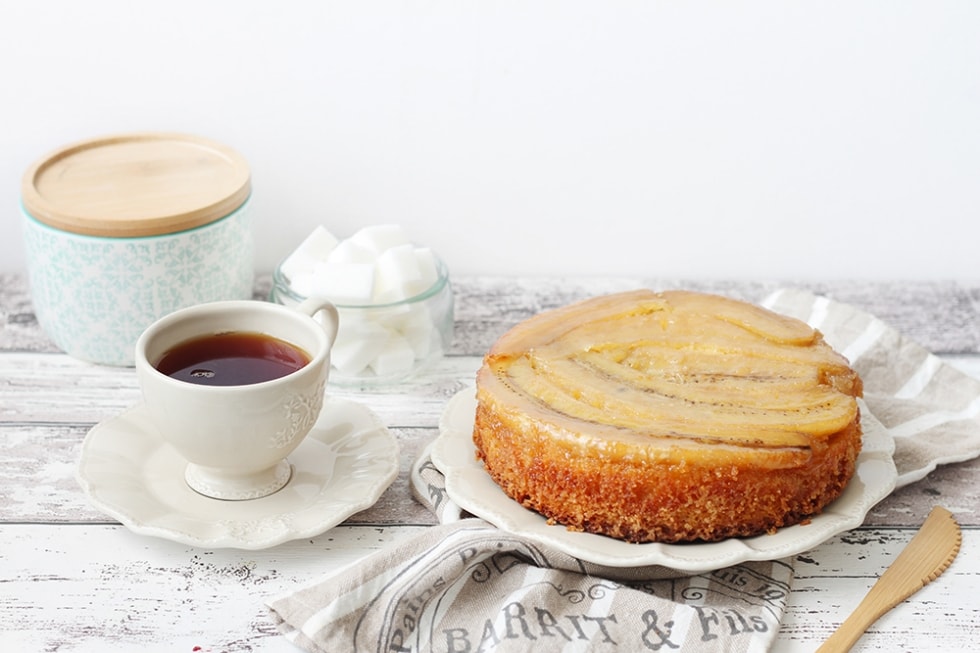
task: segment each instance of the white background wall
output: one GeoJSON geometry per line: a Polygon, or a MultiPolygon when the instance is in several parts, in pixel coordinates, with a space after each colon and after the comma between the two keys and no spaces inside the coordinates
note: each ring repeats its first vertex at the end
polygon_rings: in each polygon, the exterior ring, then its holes
{"type": "Polygon", "coordinates": [[[171,0],[11,1],[0,7],[0,271],[24,269],[18,214],[19,179],[31,161],[66,143],[112,132],[147,129],[187,131],[222,140],[244,152],[253,169],[259,271],[266,271],[321,222],[342,238],[365,224],[400,221],[417,240],[437,248],[456,274],[599,274],[710,278],[980,279],[980,2],[947,0],[912,2],[711,2],[432,0],[418,2],[171,0]]]}

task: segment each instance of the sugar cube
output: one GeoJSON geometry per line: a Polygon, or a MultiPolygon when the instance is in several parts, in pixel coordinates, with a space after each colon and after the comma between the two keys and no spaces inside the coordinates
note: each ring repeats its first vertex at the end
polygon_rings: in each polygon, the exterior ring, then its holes
{"type": "Polygon", "coordinates": [[[416,359],[427,358],[431,352],[441,349],[438,332],[435,328],[430,312],[425,305],[418,305],[416,310],[412,311],[403,321],[400,332],[412,348],[416,359]]]}
{"type": "Polygon", "coordinates": [[[405,373],[411,369],[414,363],[415,355],[409,343],[400,335],[392,335],[385,343],[374,360],[370,364],[371,369],[379,376],[387,376],[405,373]]]}
{"type": "Polygon", "coordinates": [[[377,256],[391,248],[410,243],[404,228],[397,224],[381,224],[364,227],[351,236],[348,240],[369,250],[377,256]]]}
{"type": "Polygon", "coordinates": [[[318,263],[314,271],[312,282],[313,294],[325,297],[338,304],[360,305],[371,303],[374,284],[374,265],[366,263],[341,263],[331,261],[318,263]]]}
{"type": "Polygon", "coordinates": [[[320,225],[315,228],[286,259],[281,266],[281,271],[288,280],[294,291],[306,297],[309,293],[310,287],[309,276],[313,274],[314,269],[317,263],[326,259],[329,254],[338,244],[338,239],[324,227],[320,225]]]}
{"type": "Polygon", "coordinates": [[[308,297],[314,295],[314,274],[312,269],[309,271],[301,271],[292,275],[286,274],[289,281],[289,286],[292,291],[301,297],[308,297]]]}
{"type": "Polygon", "coordinates": [[[361,244],[350,239],[345,239],[337,244],[324,260],[333,263],[356,263],[373,264],[376,258],[376,254],[372,250],[361,244]]]}
{"type": "Polygon", "coordinates": [[[339,239],[320,224],[307,236],[297,249],[297,251],[322,260],[339,244],[339,239]]]}
{"type": "Polygon", "coordinates": [[[435,256],[431,249],[427,247],[415,247],[414,252],[417,262],[419,273],[417,294],[429,289],[438,281],[438,269],[435,256]]]}
{"type": "Polygon", "coordinates": [[[386,250],[379,255],[376,262],[376,271],[374,291],[374,296],[377,303],[390,303],[402,300],[417,294],[413,289],[417,287],[420,277],[419,264],[412,245],[406,244],[393,247],[386,250]]]}
{"type": "Polygon", "coordinates": [[[331,352],[331,365],[342,374],[353,376],[364,372],[370,362],[376,358],[389,337],[389,331],[378,324],[368,321],[354,321],[346,320],[343,309],[341,309],[341,326],[331,352]]]}

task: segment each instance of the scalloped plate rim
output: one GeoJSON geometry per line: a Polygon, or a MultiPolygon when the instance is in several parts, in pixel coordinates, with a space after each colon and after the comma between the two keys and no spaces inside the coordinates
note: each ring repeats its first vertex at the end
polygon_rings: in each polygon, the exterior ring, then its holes
{"type": "Polygon", "coordinates": [[[292,540],[320,535],[352,515],[373,506],[399,474],[398,442],[374,413],[359,403],[328,396],[314,429],[289,458],[294,475],[283,489],[268,497],[244,501],[224,501],[205,497],[191,490],[182,480],[183,459],[151,429],[145,404],[139,403],[93,427],[86,435],[76,470],[76,479],[92,506],[116,520],[132,532],[205,548],[265,549],[292,540]],[[230,514],[230,519],[214,519],[218,513],[230,514]]]}
{"type": "Polygon", "coordinates": [[[465,510],[513,534],[525,537],[591,563],[612,567],[659,565],[683,571],[700,572],[715,570],[743,562],[780,559],[807,551],[836,535],[861,525],[868,511],[894,490],[898,475],[892,456],[894,441],[861,401],[865,446],[858,458],[855,476],[842,495],[808,523],[781,528],[776,534],[742,538],[731,538],[712,543],[630,543],[596,534],[570,531],[559,525],[548,525],[544,517],[524,507],[506,495],[485,471],[481,462],[476,459],[471,433],[476,403],[473,387],[457,392],[446,405],[440,419],[440,432],[431,449],[433,463],[445,475],[447,495],[465,510]],[[469,430],[460,427],[469,424],[469,430]]]}

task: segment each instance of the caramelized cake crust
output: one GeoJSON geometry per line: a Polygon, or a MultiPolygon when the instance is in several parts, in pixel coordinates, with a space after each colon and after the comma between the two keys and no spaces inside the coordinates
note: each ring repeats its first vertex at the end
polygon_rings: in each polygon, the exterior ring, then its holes
{"type": "Polygon", "coordinates": [[[747,303],[714,295],[682,291],[657,293],[641,290],[593,298],[531,317],[504,334],[489,351],[477,376],[477,410],[473,436],[477,451],[491,477],[514,500],[567,527],[636,542],[714,541],[728,537],[756,535],[809,519],[838,497],[853,474],[861,443],[860,416],[855,398],[862,394],[861,380],[844,358],[825,343],[820,333],[802,322],[747,303]]]}

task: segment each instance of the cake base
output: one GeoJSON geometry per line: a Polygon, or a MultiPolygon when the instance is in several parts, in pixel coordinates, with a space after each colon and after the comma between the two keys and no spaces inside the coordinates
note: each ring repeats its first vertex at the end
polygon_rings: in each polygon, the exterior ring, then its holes
{"type": "Polygon", "coordinates": [[[480,405],[476,412],[474,438],[478,458],[484,461],[487,472],[510,498],[571,530],[601,534],[632,542],[654,542],[715,541],[731,537],[752,536],[806,521],[839,496],[853,474],[860,447],[860,430],[857,424],[835,435],[822,450],[811,455],[756,451],[752,461],[736,455],[727,463],[700,464],[683,460],[645,460],[637,463],[603,456],[598,444],[575,451],[557,445],[547,433],[528,431],[525,424],[518,432],[480,405]]]}

